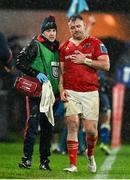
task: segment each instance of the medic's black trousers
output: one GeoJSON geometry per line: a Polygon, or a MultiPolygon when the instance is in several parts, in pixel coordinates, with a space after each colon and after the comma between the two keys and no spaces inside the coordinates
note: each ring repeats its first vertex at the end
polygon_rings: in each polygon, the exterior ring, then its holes
{"type": "Polygon", "coordinates": [[[40,143],[39,147],[40,159],[41,164],[44,160],[47,160],[50,155],[51,140],[52,136],[52,127],[53,127],[48,120],[45,114],[46,113],[40,113],[39,110],[39,103],[40,103],[38,99],[33,98],[31,99],[30,97],[29,101],[30,111],[30,118],[29,118],[26,132],[24,140],[24,156],[28,158],[28,160],[32,160],[33,151],[36,138],[36,137],[38,133],[38,126],[40,126],[40,143]]]}

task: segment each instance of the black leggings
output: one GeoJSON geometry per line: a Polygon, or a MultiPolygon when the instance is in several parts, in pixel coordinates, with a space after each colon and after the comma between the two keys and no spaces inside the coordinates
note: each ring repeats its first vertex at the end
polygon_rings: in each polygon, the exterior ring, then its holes
{"type": "Polygon", "coordinates": [[[39,110],[39,100],[35,99],[31,99],[29,100],[30,108],[30,117],[28,121],[28,125],[26,133],[24,140],[24,156],[31,160],[32,158],[34,147],[35,142],[37,134],[38,134],[38,125],[40,125],[40,143],[39,147],[40,159],[41,164],[44,160],[47,160],[50,155],[51,140],[52,136],[52,126],[48,120],[45,114],[46,113],[40,113],[39,110]]]}

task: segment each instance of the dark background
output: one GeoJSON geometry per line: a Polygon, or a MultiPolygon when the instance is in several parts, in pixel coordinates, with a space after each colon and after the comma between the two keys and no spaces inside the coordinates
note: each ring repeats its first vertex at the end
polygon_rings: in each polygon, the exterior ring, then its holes
{"type": "MultiPolygon", "coordinates": [[[[63,11],[67,11],[70,6],[70,0],[0,0],[0,9],[2,10],[6,9],[21,10],[50,10],[63,11]]],[[[23,96],[21,96],[15,92],[15,91],[10,88],[8,95],[9,99],[10,97],[10,103],[9,101],[8,107],[4,107],[5,109],[9,109],[9,111],[8,116],[4,109],[0,108],[1,110],[1,117],[2,115],[4,116],[0,119],[6,118],[4,119],[9,119],[8,124],[9,122],[8,127],[13,130],[16,131],[21,131],[21,127],[23,128],[24,121],[25,117],[21,116],[26,114],[25,112],[19,113],[19,107],[24,107],[25,110],[25,108],[23,102],[23,96]],[[10,107],[11,107],[13,108],[11,110],[10,107]],[[12,119],[9,117],[13,117],[12,119]]],[[[110,13],[111,12],[122,14],[128,16],[126,15],[130,13],[130,0],[86,0],[90,9],[88,13],[95,12],[101,13],[104,12],[110,13]]],[[[111,37],[104,37],[102,40],[108,49],[110,57],[111,63],[111,68],[109,74],[110,77],[114,79],[114,75],[116,66],[116,64],[121,55],[125,50],[125,42],[111,37]]],[[[126,142],[130,142],[130,113],[129,109],[130,105],[130,89],[127,88],[125,93],[123,121],[122,135],[122,139],[128,141],[126,142]]],[[[7,95],[5,99],[1,98],[0,98],[6,106],[7,99],[7,95]]],[[[112,101],[111,87],[109,93],[112,101]]],[[[10,75],[6,78],[9,79],[10,75]]],[[[30,30],[32,27],[31,25],[30,30]]]]}
{"type": "MultiPolygon", "coordinates": [[[[71,1],[69,0],[0,0],[0,8],[4,8],[19,9],[48,9],[63,10],[67,10],[69,6],[71,1]]],[[[88,0],[85,2],[87,2],[90,9],[90,11],[105,12],[114,12],[129,13],[130,11],[130,0],[88,0]]]]}

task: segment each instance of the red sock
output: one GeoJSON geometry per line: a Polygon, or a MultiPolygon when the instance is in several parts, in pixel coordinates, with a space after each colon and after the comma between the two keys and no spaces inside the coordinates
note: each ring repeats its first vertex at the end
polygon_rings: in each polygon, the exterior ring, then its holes
{"type": "Polygon", "coordinates": [[[70,163],[71,165],[75,165],[76,167],[77,163],[77,159],[78,147],[78,142],[76,141],[67,141],[67,146],[68,152],[70,163]]]}
{"type": "Polygon", "coordinates": [[[93,137],[92,137],[88,135],[86,139],[87,139],[87,148],[88,150],[87,155],[90,156],[94,155],[94,150],[98,137],[99,136],[93,137]]]}

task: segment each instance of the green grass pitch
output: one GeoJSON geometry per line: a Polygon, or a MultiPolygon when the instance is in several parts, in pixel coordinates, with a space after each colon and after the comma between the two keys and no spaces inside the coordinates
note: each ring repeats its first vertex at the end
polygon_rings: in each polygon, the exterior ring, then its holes
{"type": "MultiPolygon", "coordinates": [[[[52,169],[52,171],[51,172],[47,171],[39,170],[39,159],[38,144],[35,145],[35,147],[32,165],[31,169],[20,169],[18,166],[19,161],[21,160],[22,152],[22,143],[1,143],[0,146],[0,178],[5,179],[36,179],[92,179],[96,178],[96,175],[100,175],[100,168],[107,157],[100,149],[98,145],[97,146],[95,152],[96,156],[97,168],[97,172],[96,174],[92,174],[88,172],[87,167],[87,160],[85,156],[86,155],[78,156],[78,172],[76,173],[67,173],[63,171],[63,167],[64,168],[68,166],[68,156],[66,155],[60,155],[52,154],[50,158],[51,162],[50,165],[52,169]]],[[[119,151],[113,164],[109,172],[105,171],[101,173],[107,174],[107,178],[110,179],[130,179],[130,145],[123,145],[119,151]]]]}

